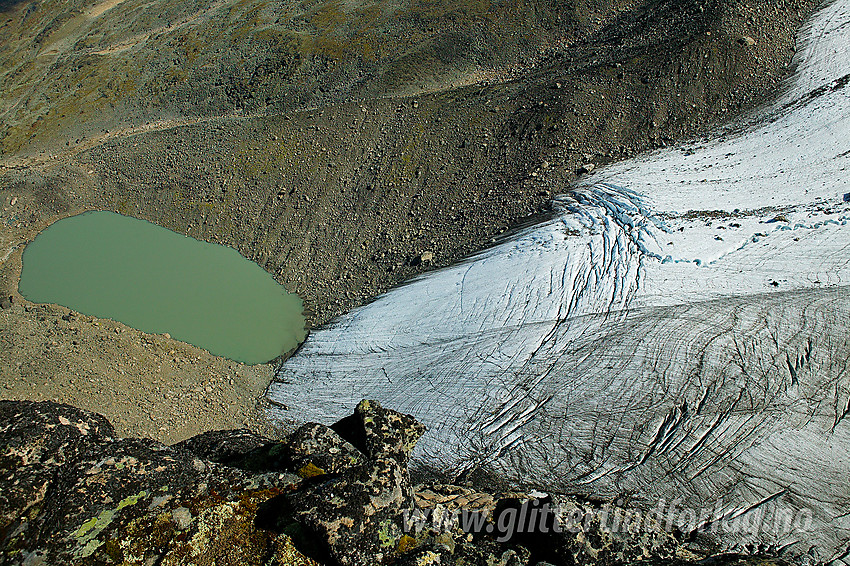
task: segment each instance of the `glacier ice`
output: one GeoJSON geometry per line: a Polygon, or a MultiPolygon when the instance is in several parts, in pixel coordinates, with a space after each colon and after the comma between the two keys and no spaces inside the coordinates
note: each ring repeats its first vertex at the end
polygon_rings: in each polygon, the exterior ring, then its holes
{"type": "Polygon", "coordinates": [[[454,266],[424,275],[335,320],[311,334],[297,354],[282,365],[268,391],[273,419],[330,422],[345,415],[365,396],[416,416],[430,428],[415,452],[417,462],[457,475],[476,469],[492,471],[521,484],[612,497],[628,492],[651,508],[660,499],[713,511],[689,524],[759,513],[809,510],[812,523],[790,529],[717,533],[717,542],[730,551],[751,543],[779,549],[791,558],[807,553],[823,561],[846,559],[850,535],[850,259],[850,205],[842,200],[850,185],[850,0],[838,0],[821,9],[804,29],[795,72],[776,101],[706,141],[696,141],[608,167],[554,200],[558,215],[454,266]]]}

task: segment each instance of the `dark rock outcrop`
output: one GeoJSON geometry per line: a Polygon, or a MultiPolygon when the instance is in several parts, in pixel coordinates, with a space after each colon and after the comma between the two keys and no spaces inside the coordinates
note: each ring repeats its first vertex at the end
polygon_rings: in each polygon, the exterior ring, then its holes
{"type": "Polygon", "coordinates": [[[0,514],[0,563],[36,565],[139,564],[181,565],[188,564],[314,564],[291,547],[288,536],[259,529],[254,523],[257,506],[298,482],[298,477],[280,473],[254,474],[201,459],[189,451],[171,448],[147,439],[114,439],[111,425],[101,416],[60,404],[4,401],[0,403],[0,514]]]}
{"type": "Polygon", "coordinates": [[[37,537],[33,523],[48,508],[56,503],[45,499],[49,490],[64,465],[77,459],[94,445],[110,441],[114,434],[113,428],[104,417],[82,411],[70,406],[46,403],[0,401],[0,471],[0,542],[4,551],[11,547],[30,547],[37,537]]]}
{"type": "Polygon", "coordinates": [[[266,447],[269,443],[269,439],[244,429],[234,430],[211,431],[203,433],[173,445],[175,449],[191,452],[201,458],[228,465],[243,462],[248,455],[266,447]]]}
{"type": "MultiPolygon", "coordinates": [[[[385,409],[375,402],[363,400],[352,415],[332,427],[348,437],[364,454],[365,458],[345,457],[351,453],[348,443],[330,429],[311,428],[314,434],[309,442],[303,441],[308,431],[303,428],[296,435],[296,448],[312,446],[318,438],[326,440],[327,449],[321,461],[338,470],[337,474],[317,475],[313,483],[287,497],[295,519],[327,543],[330,556],[342,565],[365,566],[387,562],[401,554],[404,548],[403,512],[414,510],[413,493],[407,466],[410,451],[426,429],[412,417],[385,409]]],[[[314,471],[319,469],[311,462],[314,471]]]]}

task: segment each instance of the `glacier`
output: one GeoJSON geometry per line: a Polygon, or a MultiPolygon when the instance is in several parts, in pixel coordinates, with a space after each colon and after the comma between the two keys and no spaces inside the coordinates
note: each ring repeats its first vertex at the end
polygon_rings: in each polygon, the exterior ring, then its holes
{"type": "Polygon", "coordinates": [[[415,416],[430,428],[415,451],[414,461],[457,477],[482,469],[521,485],[612,498],[626,493],[649,509],[662,499],[710,513],[682,523],[692,530],[731,517],[806,510],[812,520],[792,528],[712,533],[720,550],[775,550],[796,561],[850,564],[850,202],[850,65],[850,0],[837,0],[823,7],[802,30],[793,73],[773,102],[700,140],[695,140],[601,169],[553,200],[557,214],[454,266],[423,275],[314,331],[294,356],[282,364],[268,390],[273,420],[332,422],[346,415],[361,398],[370,398],[415,416]]]}

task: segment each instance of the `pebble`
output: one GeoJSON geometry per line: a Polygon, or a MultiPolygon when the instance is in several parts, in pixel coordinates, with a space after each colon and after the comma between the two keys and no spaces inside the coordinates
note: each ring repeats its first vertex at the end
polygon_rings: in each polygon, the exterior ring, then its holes
{"type": "Polygon", "coordinates": [[[187,529],[191,525],[192,519],[192,515],[188,508],[184,507],[179,507],[179,508],[172,510],[172,518],[178,529],[183,530],[187,529]]]}

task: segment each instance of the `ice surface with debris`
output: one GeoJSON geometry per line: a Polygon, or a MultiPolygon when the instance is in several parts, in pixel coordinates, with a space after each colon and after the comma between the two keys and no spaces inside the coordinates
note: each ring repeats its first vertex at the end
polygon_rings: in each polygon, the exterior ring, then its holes
{"type": "Polygon", "coordinates": [[[850,0],[838,0],[820,10],[804,29],[795,72],[776,101],[707,141],[693,142],[608,167],[555,201],[559,215],[455,266],[424,275],[312,333],[297,354],[282,366],[269,389],[273,418],[330,422],[346,415],[361,398],[372,398],[421,419],[430,429],[417,446],[416,461],[456,475],[481,468],[542,489],[601,495],[631,494],[648,509],[665,499],[699,512],[693,519],[683,513],[682,528],[693,528],[730,518],[767,517],[758,532],[722,529],[710,535],[726,550],[774,549],[791,558],[840,563],[850,561],[850,292],[850,171],[850,0]],[[809,516],[811,520],[782,523],[772,518],[809,516]]]}

